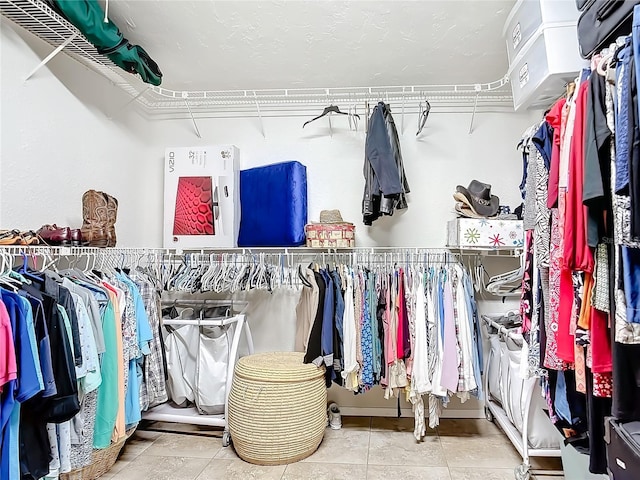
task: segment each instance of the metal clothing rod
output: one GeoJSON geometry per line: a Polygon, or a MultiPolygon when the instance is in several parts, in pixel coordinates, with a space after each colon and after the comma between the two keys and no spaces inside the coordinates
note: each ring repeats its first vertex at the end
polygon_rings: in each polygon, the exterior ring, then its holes
{"type": "Polygon", "coordinates": [[[522,340],[522,335],[509,330],[501,324],[490,318],[485,315],[481,315],[481,317],[486,324],[495,328],[501,333],[510,337],[515,340],[522,340]]]}
{"type": "Polygon", "coordinates": [[[247,306],[249,302],[245,301],[226,300],[212,299],[203,299],[199,300],[185,299],[183,300],[179,299],[174,300],[162,300],[161,302],[162,306],[172,306],[176,305],[185,306],[204,306],[208,305],[215,306],[247,306]]]}
{"type": "Polygon", "coordinates": [[[225,318],[218,318],[190,319],[162,319],[162,324],[171,326],[176,325],[209,326],[225,326],[237,323],[239,319],[238,317],[229,317],[225,318]]]}

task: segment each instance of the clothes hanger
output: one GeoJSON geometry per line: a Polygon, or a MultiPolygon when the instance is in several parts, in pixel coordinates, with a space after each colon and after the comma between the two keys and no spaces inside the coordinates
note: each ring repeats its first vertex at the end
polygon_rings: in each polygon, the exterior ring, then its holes
{"type": "Polygon", "coordinates": [[[359,119],[359,115],[355,114],[350,114],[346,112],[342,112],[339,108],[339,107],[334,105],[330,105],[330,106],[324,108],[323,112],[318,116],[312,119],[307,121],[303,124],[303,128],[308,124],[325,116],[330,113],[334,113],[342,115],[353,115],[353,117],[359,119]]]}
{"type": "Polygon", "coordinates": [[[303,285],[309,288],[312,288],[312,284],[308,281],[306,277],[302,272],[302,264],[298,265],[298,276],[303,285]]]}
{"type": "MultiPolygon", "coordinates": [[[[34,280],[40,282],[44,282],[44,277],[39,276],[29,271],[28,262],[28,258],[25,253],[21,253],[22,259],[23,259],[23,263],[17,270],[18,273],[31,280],[34,280]]],[[[60,279],[59,275],[55,274],[60,279]]],[[[53,271],[49,273],[54,273],[53,271]]]]}
{"type": "Polygon", "coordinates": [[[418,136],[422,131],[426,123],[427,119],[429,115],[431,106],[429,102],[425,98],[425,109],[422,108],[422,102],[419,103],[419,107],[420,111],[418,118],[418,130],[415,136],[418,136]]]}
{"type": "Polygon", "coordinates": [[[23,283],[32,283],[15,272],[14,272],[12,268],[13,258],[11,254],[6,254],[2,251],[2,266],[0,269],[0,285],[2,285],[16,294],[23,283]],[[20,277],[26,281],[24,282],[20,281],[20,277]]]}

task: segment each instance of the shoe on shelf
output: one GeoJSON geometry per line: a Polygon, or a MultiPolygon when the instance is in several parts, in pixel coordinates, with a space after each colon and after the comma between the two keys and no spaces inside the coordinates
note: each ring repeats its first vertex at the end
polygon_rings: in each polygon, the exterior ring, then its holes
{"type": "Polygon", "coordinates": [[[34,231],[31,230],[27,231],[20,232],[20,245],[39,245],[41,242],[41,237],[34,231]]]}
{"type": "Polygon", "coordinates": [[[52,225],[44,225],[37,231],[37,235],[43,240],[45,244],[52,246],[66,246],[72,244],[71,229],[68,227],[59,227],[54,224],[52,225]]]}
{"type": "Polygon", "coordinates": [[[329,425],[331,429],[336,430],[341,429],[342,425],[341,419],[341,415],[339,407],[334,401],[328,407],[328,411],[329,425]]]}
{"type": "Polygon", "coordinates": [[[13,245],[20,244],[21,239],[19,230],[0,230],[0,245],[13,245]]]}
{"type": "Polygon", "coordinates": [[[112,233],[112,240],[109,236],[109,219],[111,218],[114,225],[116,213],[113,210],[113,205],[109,205],[109,200],[105,193],[94,190],[87,190],[82,197],[82,208],[83,222],[81,230],[81,235],[86,245],[93,247],[102,247],[115,246],[115,228],[112,233]]]}
{"type": "Polygon", "coordinates": [[[70,234],[71,240],[71,244],[74,246],[80,246],[84,244],[82,234],[80,229],[71,229],[70,234]]]}

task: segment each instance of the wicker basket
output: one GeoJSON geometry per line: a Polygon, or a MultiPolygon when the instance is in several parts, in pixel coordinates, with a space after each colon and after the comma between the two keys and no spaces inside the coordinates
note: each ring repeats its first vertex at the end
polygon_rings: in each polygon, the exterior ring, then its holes
{"type": "Polygon", "coordinates": [[[120,452],[128,438],[135,432],[134,428],[126,432],[126,436],[115,443],[112,443],[109,447],[102,449],[94,449],[92,453],[92,459],[91,464],[82,468],[74,470],[68,473],[60,474],[60,480],[94,480],[100,477],[106,473],[112,468],[116,461],[120,452]]]}
{"type": "Polygon", "coordinates": [[[303,353],[293,352],[257,354],[241,358],[237,363],[229,399],[229,428],[235,452],[245,461],[261,465],[278,465],[296,462],[309,456],[317,449],[323,438],[327,420],[326,405],[327,397],[324,376],[324,368],[318,368],[313,364],[303,364],[303,353]]]}

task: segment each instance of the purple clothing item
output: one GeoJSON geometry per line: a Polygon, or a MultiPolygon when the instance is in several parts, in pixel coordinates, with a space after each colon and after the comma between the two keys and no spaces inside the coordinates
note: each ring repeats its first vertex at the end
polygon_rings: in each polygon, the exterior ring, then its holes
{"type": "Polygon", "coordinates": [[[441,385],[452,392],[456,392],[459,378],[458,369],[458,358],[456,332],[454,313],[452,285],[449,279],[446,279],[444,286],[444,347],[442,371],[441,385]]]}

